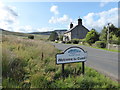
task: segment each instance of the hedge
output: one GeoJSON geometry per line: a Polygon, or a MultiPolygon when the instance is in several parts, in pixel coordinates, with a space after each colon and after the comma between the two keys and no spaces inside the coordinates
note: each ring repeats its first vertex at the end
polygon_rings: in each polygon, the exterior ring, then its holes
{"type": "Polygon", "coordinates": [[[97,46],[99,48],[105,48],[106,47],[106,43],[103,41],[97,41],[95,42],[95,46],[97,46]]]}

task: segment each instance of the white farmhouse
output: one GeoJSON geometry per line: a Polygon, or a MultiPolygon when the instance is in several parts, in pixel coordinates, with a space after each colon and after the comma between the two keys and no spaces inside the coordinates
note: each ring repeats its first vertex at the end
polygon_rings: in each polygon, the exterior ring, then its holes
{"type": "Polygon", "coordinates": [[[79,18],[78,21],[78,25],[77,25],[73,27],[73,25],[71,22],[70,26],[70,30],[65,32],[63,37],[63,41],[70,41],[72,39],[83,39],[87,36],[86,35],[89,31],[87,28],[82,25],[82,19],[79,18]]]}

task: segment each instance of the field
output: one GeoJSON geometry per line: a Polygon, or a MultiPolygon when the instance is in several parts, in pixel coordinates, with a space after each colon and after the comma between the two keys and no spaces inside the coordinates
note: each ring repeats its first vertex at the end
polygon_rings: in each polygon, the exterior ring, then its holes
{"type": "Polygon", "coordinates": [[[55,48],[55,47],[49,44],[50,43],[46,41],[47,39],[47,37],[39,36],[35,39],[27,39],[27,37],[20,37],[12,35],[3,35],[2,38],[2,80],[3,78],[2,84],[3,88],[83,88],[87,89],[94,88],[118,88],[118,83],[115,81],[113,81],[89,67],[85,67],[86,70],[85,75],[82,75],[81,72],[81,63],[77,63],[67,64],[65,66],[65,80],[63,81],[61,74],[62,74],[61,69],[61,65],[56,65],[55,62],[55,57],[56,53],[61,52],[55,48]]]}

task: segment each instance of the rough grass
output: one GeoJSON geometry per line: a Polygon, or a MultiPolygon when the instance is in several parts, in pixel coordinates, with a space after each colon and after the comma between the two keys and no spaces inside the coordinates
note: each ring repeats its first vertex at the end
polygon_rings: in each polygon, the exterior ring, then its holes
{"type": "Polygon", "coordinates": [[[85,75],[82,75],[81,72],[81,64],[79,63],[65,64],[65,80],[63,81],[61,74],[61,65],[56,65],[55,62],[55,55],[58,51],[59,52],[55,47],[46,42],[38,40],[34,40],[18,38],[16,36],[16,38],[12,36],[3,36],[2,43],[2,55],[3,53],[2,60],[2,69],[3,67],[2,73],[3,79],[2,84],[4,88],[83,88],[87,89],[94,88],[118,88],[118,86],[117,82],[115,82],[104,76],[92,69],[86,66],[85,75]]]}

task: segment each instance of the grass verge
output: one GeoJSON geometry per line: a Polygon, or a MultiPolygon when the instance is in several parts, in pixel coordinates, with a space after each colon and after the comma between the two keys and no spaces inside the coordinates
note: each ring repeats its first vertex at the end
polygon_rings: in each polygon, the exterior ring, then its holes
{"type": "Polygon", "coordinates": [[[119,88],[118,83],[114,81],[113,81],[109,78],[104,76],[104,75],[99,73],[93,69],[90,68],[86,66],[85,75],[82,75],[81,70],[81,63],[77,63],[65,64],[65,80],[62,79],[61,65],[56,65],[55,62],[55,56],[57,52],[59,52],[55,47],[43,41],[37,40],[24,39],[20,38],[16,38],[9,36],[3,36],[2,43],[2,74],[3,80],[2,82],[3,88],[80,88],[84,89],[99,88],[111,88],[111,89],[115,88],[119,88]]]}
{"type": "MultiPolygon", "coordinates": [[[[113,50],[105,48],[100,48],[92,46],[80,44],[78,45],[81,45],[93,48],[100,49],[108,51],[116,52],[120,52],[119,48],[118,50],[113,50]]],[[[79,44],[74,44],[77,45],[79,44]]]]}

